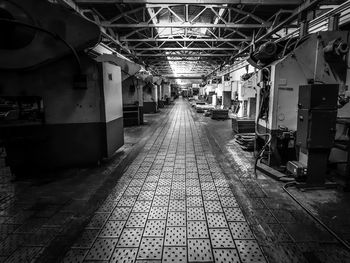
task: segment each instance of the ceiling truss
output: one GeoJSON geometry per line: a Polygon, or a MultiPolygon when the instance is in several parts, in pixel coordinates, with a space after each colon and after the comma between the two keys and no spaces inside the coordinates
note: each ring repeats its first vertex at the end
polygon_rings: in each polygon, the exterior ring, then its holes
{"type": "MultiPolygon", "coordinates": [[[[245,55],[255,40],[267,34],[271,38],[277,38],[280,36],[270,32],[295,11],[295,7],[305,1],[297,0],[220,0],[216,1],[198,0],[181,0],[177,1],[159,0],[75,0],[84,13],[100,25],[103,33],[103,42],[110,47],[140,63],[144,63],[160,75],[181,74],[206,75],[239,55],[245,55]],[[114,15],[110,15],[109,9],[117,10],[114,15]],[[272,6],[274,11],[268,10],[272,6]],[[264,11],[261,7],[266,7],[264,11]]],[[[287,24],[280,28],[285,29],[297,26],[294,24],[287,24]]]]}
{"type": "Polygon", "coordinates": [[[124,48],[128,49],[136,56],[147,63],[153,69],[161,75],[165,71],[173,72],[175,66],[180,74],[191,72],[198,74],[206,74],[250,43],[252,36],[241,31],[247,30],[262,29],[267,30],[273,23],[263,19],[251,12],[245,11],[243,7],[238,8],[226,5],[174,4],[144,4],[146,5],[130,10],[121,10],[121,13],[107,20],[99,21],[100,25],[110,31],[128,30],[126,34],[119,33],[118,39],[124,48]],[[150,58],[165,58],[159,63],[154,63],[150,58]],[[210,58],[214,58],[208,63],[203,62],[210,58]]]}
{"type": "Polygon", "coordinates": [[[294,5],[299,4],[303,1],[299,0],[214,0],[216,1],[210,0],[155,0],[75,0],[76,3],[85,4],[123,4],[121,3],[137,4],[135,3],[144,4],[150,3],[167,4],[181,3],[190,4],[211,4],[214,2],[217,4],[228,4],[259,5],[294,5]]]}

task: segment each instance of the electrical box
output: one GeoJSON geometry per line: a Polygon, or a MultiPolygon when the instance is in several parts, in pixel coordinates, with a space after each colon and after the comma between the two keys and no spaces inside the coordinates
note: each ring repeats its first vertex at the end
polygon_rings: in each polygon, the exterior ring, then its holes
{"type": "Polygon", "coordinates": [[[334,142],[335,126],[336,126],[337,110],[323,110],[311,111],[307,109],[298,109],[298,115],[297,144],[304,148],[317,148],[321,149],[326,148],[331,148],[334,142]]]}
{"type": "Polygon", "coordinates": [[[299,96],[298,105],[299,109],[337,109],[337,101],[339,86],[338,84],[312,84],[310,85],[306,85],[300,86],[299,91],[299,96]]]}

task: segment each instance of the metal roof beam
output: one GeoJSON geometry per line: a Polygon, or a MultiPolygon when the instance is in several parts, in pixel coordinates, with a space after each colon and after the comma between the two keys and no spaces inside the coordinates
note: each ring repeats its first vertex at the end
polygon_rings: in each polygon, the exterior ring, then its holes
{"type": "Polygon", "coordinates": [[[202,38],[198,39],[194,38],[143,38],[139,39],[135,38],[129,39],[125,37],[121,37],[118,39],[122,42],[175,42],[179,41],[180,42],[184,41],[193,42],[240,42],[251,41],[251,38],[229,38],[227,39],[223,37],[221,38],[202,38]]]}
{"type": "Polygon", "coordinates": [[[218,60],[214,58],[207,58],[203,57],[199,58],[191,58],[193,57],[188,58],[182,57],[178,58],[172,57],[166,58],[168,57],[153,57],[155,58],[150,58],[146,59],[146,61],[148,64],[161,63],[165,63],[169,64],[169,62],[188,63],[186,62],[192,63],[197,62],[202,64],[203,63],[210,65],[215,65],[219,64],[219,60],[218,60]]]}
{"type": "MultiPolygon", "coordinates": [[[[153,65],[157,65],[157,66],[161,65],[165,67],[172,67],[170,66],[174,65],[178,66],[180,68],[187,68],[191,66],[196,65],[199,67],[197,68],[207,68],[212,67],[212,64],[208,63],[204,63],[203,61],[200,63],[192,63],[188,64],[188,61],[184,61],[180,62],[179,61],[172,63],[171,62],[172,65],[166,61],[161,61],[163,62],[155,62],[151,64],[153,65]]],[[[194,62],[193,60],[192,62],[194,62]]]]}
{"type": "Polygon", "coordinates": [[[100,24],[104,27],[109,28],[250,28],[264,28],[268,27],[272,24],[271,23],[261,24],[244,24],[228,23],[224,24],[204,23],[191,23],[187,22],[183,23],[179,22],[173,23],[170,22],[166,23],[163,22],[154,24],[148,23],[126,24],[113,24],[109,22],[103,22],[100,24]]]}
{"type": "Polygon", "coordinates": [[[212,51],[232,51],[239,50],[236,48],[229,47],[227,48],[207,47],[189,48],[181,48],[167,47],[163,48],[157,47],[145,48],[141,48],[135,47],[137,48],[129,47],[133,50],[138,51],[207,51],[205,50],[212,51]]]}
{"type": "Polygon", "coordinates": [[[232,55],[230,54],[151,54],[137,53],[136,55],[140,57],[229,57],[232,55]]]}
{"type": "Polygon", "coordinates": [[[153,64],[157,62],[161,62],[166,63],[170,61],[175,62],[184,62],[182,63],[189,62],[198,62],[202,63],[204,62],[210,64],[217,64],[217,61],[215,60],[202,59],[194,58],[177,58],[179,59],[173,58],[166,58],[162,60],[160,60],[160,58],[155,59],[157,60],[147,60],[147,62],[153,64]]]}
{"type": "Polygon", "coordinates": [[[138,3],[139,4],[234,4],[239,5],[237,4],[250,5],[297,5],[302,3],[302,0],[75,0],[76,3],[93,4],[120,4],[125,3],[134,4],[138,3]]]}
{"type": "MultiPolygon", "coordinates": [[[[179,74],[187,73],[191,74],[193,73],[197,73],[197,74],[201,73],[210,72],[210,69],[203,70],[205,69],[197,70],[192,70],[190,71],[186,69],[181,69],[181,71],[178,68],[176,71],[181,73],[179,74]]],[[[173,70],[170,66],[169,68],[160,70],[157,71],[161,72],[172,72],[173,70]]]]}
{"type": "Polygon", "coordinates": [[[166,74],[163,76],[169,79],[202,79],[202,76],[200,75],[184,76],[178,76],[178,74],[174,75],[176,74],[166,74]]]}

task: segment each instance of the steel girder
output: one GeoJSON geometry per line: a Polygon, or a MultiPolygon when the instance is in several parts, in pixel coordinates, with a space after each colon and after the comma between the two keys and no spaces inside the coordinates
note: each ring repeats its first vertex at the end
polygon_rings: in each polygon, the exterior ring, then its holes
{"type": "Polygon", "coordinates": [[[198,4],[194,6],[187,4],[183,5],[179,4],[170,5],[158,4],[146,4],[145,6],[126,11],[101,24],[105,27],[114,29],[123,28],[132,28],[135,29],[118,38],[123,43],[139,57],[148,62],[147,58],[192,58],[196,59],[201,58],[220,58],[222,62],[235,52],[239,51],[243,45],[248,44],[252,37],[240,31],[240,29],[265,28],[269,27],[271,23],[250,12],[244,11],[243,9],[215,4],[205,5],[198,4]],[[180,29],[180,32],[173,32],[167,36],[162,35],[162,31],[170,29],[180,29]],[[171,17],[172,21],[168,23],[160,18],[166,16],[171,17]],[[203,23],[202,15],[208,18],[203,23]],[[125,21],[131,21],[131,24],[125,24],[125,21]],[[170,51],[183,51],[179,53],[174,53],[170,51]],[[200,28],[203,28],[206,32],[200,31],[200,28]],[[194,7],[197,12],[193,13],[194,7]],[[195,51],[190,53],[186,51],[195,51]]]}
{"type": "Polygon", "coordinates": [[[87,4],[120,4],[124,3],[133,4],[146,4],[150,3],[165,4],[173,4],[177,3],[190,4],[232,4],[239,5],[237,4],[250,5],[295,5],[300,4],[303,0],[75,0],[76,3],[87,4]]]}
{"type": "MultiPolygon", "coordinates": [[[[159,67],[166,65],[155,63],[160,60],[167,60],[172,66],[178,62],[179,66],[184,61],[196,63],[199,70],[221,66],[231,58],[244,55],[255,40],[264,36],[270,37],[274,35],[276,28],[290,27],[290,24],[279,25],[287,15],[295,15],[294,6],[301,4],[301,8],[313,0],[218,0],[211,1],[203,0],[106,0],[75,0],[76,3],[86,8],[82,12],[90,12],[103,31],[104,35],[103,42],[110,47],[116,49],[127,56],[137,58],[150,66],[159,67]],[[264,5],[277,5],[281,7],[276,14],[268,19],[263,13],[255,12],[255,8],[264,5]],[[116,7],[118,11],[115,16],[103,12],[107,6],[116,7]],[[209,59],[212,63],[209,68],[205,63],[209,59]],[[103,10],[98,8],[106,5],[103,10]]],[[[171,67],[162,67],[171,72],[171,67]]],[[[70,2],[72,0],[60,0],[70,2]]]]}

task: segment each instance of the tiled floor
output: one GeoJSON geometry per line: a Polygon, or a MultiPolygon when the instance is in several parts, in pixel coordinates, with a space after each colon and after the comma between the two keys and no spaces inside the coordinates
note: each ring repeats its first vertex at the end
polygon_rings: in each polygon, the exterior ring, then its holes
{"type": "MultiPolygon", "coordinates": [[[[180,99],[175,104],[164,109],[160,113],[145,115],[146,125],[124,129],[126,143],[111,160],[102,162],[101,166],[82,169],[70,169],[47,175],[42,178],[31,178],[14,181],[0,157],[0,262],[36,262],[40,263],[57,262],[91,263],[120,262],[156,263],[165,262],[222,262],[319,263],[350,262],[350,253],[296,204],[282,189],[284,183],[275,181],[261,174],[256,178],[253,171],[254,160],[253,153],[243,151],[234,141],[230,120],[216,121],[194,112],[185,100],[180,99]]],[[[305,193],[291,189],[303,203],[311,195],[322,200],[313,203],[323,207],[315,211],[331,218],[326,223],[336,228],[343,238],[350,237],[348,218],[350,214],[348,207],[350,200],[346,193],[320,191],[305,193]]]]}
{"type": "Polygon", "coordinates": [[[124,130],[125,145],[110,159],[102,162],[100,166],[84,168],[73,168],[50,172],[34,177],[13,177],[9,168],[5,166],[4,158],[5,154],[0,147],[0,262],[59,262],[73,243],[78,247],[85,246],[98,232],[97,228],[103,226],[107,216],[106,212],[112,211],[113,206],[100,205],[116,183],[120,186],[125,182],[118,181],[124,168],[137,153],[138,149],[142,147],[143,143],[149,136],[151,129],[155,129],[166,120],[171,107],[160,113],[146,116],[147,124],[143,126],[129,127],[124,130]],[[78,243],[74,240],[86,225],[90,229],[78,243]],[[92,221],[88,223],[90,216],[96,211],[101,212],[98,216],[94,217],[92,221]]]}
{"type": "Polygon", "coordinates": [[[81,235],[65,256],[63,262],[88,262],[92,261],[115,262],[249,262],[266,262],[265,258],[222,171],[209,145],[207,138],[193,119],[189,107],[184,101],[179,101],[173,108],[166,123],[155,131],[135,160],[130,164],[121,179],[125,184],[121,185],[117,184],[81,235]]]}

